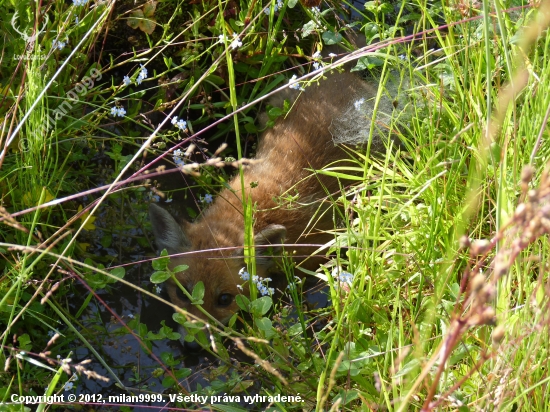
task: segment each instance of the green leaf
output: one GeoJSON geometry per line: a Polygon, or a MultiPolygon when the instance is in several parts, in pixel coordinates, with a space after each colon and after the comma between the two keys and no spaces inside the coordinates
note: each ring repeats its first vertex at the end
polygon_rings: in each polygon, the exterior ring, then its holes
{"type": "Polygon", "coordinates": [[[32,349],[32,346],[30,336],[27,334],[25,333],[17,337],[17,339],[19,343],[19,349],[21,349],[27,351],[32,349]]]}
{"type": "Polygon", "coordinates": [[[183,264],[175,267],[172,271],[173,273],[177,273],[182,272],[188,269],[190,267],[187,265],[183,264]]]}
{"type": "Polygon", "coordinates": [[[110,273],[117,278],[120,279],[124,278],[125,274],[125,270],[124,267],[118,267],[113,269],[112,269],[110,273]]]}
{"type": "Polygon", "coordinates": [[[326,45],[330,45],[337,44],[341,42],[343,38],[341,34],[336,32],[327,31],[322,34],[322,38],[324,42],[326,45]]]}
{"type": "Polygon", "coordinates": [[[150,1],[143,6],[143,14],[147,17],[151,17],[153,16],[158,2],[156,1],[150,1]]]}
{"type": "Polygon", "coordinates": [[[141,19],[143,19],[143,13],[141,9],[139,9],[130,13],[130,17],[127,22],[127,25],[131,27],[133,29],[137,29],[139,26],[141,19]]]}
{"type": "Polygon", "coordinates": [[[184,325],[187,321],[187,319],[183,314],[175,312],[172,316],[173,320],[177,323],[181,325],[184,325]]]}
{"type": "Polygon", "coordinates": [[[183,325],[187,330],[189,333],[194,334],[204,328],[204,324],[203,322],[193,321],[186,321],[183,325]]]}
{"type": "Polygon", "coordinates": [[[270,331],[272,328],[272,324],[271,320],[265,317],[259,319],[257,319],[256,322],[258,329],[266,332],[270,331]]]}
{"type": "Polygon", "coordinates": [[[258,128],[252,123],[246,123],[244,126],[246,131],[249,133],[253,134],[258,133],[258,128]]]}
{"type": "Polygon", "coordinates": [[[194,287],[192,292],[193,304],[201,304],[203,303],[202,299],[204,298],[205,288],[203,281],[199,281],[194,287]]]}
{"type": "Polygon", "coordinates": [[[175,360],[173,354],[169,352],[162,352],[160,356],[164,364],[171,367],[176,366],[179,364],[179,361],[175,360]]]}
{"type": "Polygon", "coordinates": [[[240,309],[244,311],[244,312],[248,312],[249,310],[250,304],[250,300],[244,295],[237,295],[235,298],[235,300],[240,309]]]}
{"type": "Polygon", "coordinates": [[[283,110],[281,108],[277,107],[273,107],[268,111],[268,115],[271,119],[275,119],[284,114],[283,110]]]}
{"type": "Polygon", "coordinates": [[[163,271],[159,271],[155,272],[151,275],[150,280],[151,282],[156,284],[165,282],[165,281],[171,277],[171,274],[167,272],[163,271]]]}
{"type": "Polygon", "coordinates": [[[250,308],[250,312],[256,317],[260,317],[264,315],[268,312],[272,305],[272,301],[271,297],[268,296],[264,296],[252,302],[251,303],[250,308]]]}
{"type": "Polygon", "coordinates": [[[359,59],[358,60],[357,65],[350,71],[359,71],[373,68],[382,66],[384,64],[384,60],[381,59],[376,57],[368,56],[366,56],[359,59]]]}
{"type": "Polygon", "coordinates": [[[187,368],[180,368],[182,369],[178,369],[175,373],[175,376],[179,379],[183,379],[191,375],[192,371],[191,369],[187,368]]]}
{"type": "Polygon", "coordinates": [[[152,261],[152,265],[155,270],[160,271],[166,270],[168,266],[169,262],[168,253],[164,248],[160,255],[160,258],[156,259],[152,261]]]}

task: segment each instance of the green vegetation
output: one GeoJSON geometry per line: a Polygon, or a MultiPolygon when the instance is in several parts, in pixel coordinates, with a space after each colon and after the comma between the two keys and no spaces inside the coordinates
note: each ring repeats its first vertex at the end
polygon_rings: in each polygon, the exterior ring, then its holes
{"type": "MultiPolygon", "coordinates": [[[[115,2],[72,1],[32,3],[1,0],[0,30],[4,41],[0,63],[0,365],[0,410],[33,410],[36,404],[8,404],[15,396],[83,394],[82,404],[101,400],[90,395],[141,394],[143,403],[162,393],[169,406],[200,409],[206,395],[213,410],[502,410],[549,410],[549,281],[550,185],[548,120],[550,112],[550,3],[488,2],[367,2],[363,5],[328,0],[317,10],[294,0],[115,2]],[[316,274],[326,283],[332,306],[311,309],[303,301],[301,273],[288,258],[284,269],[291,281],[286,298],[295,302],[289,307],[254,289],[251,297],[238,297],[245,325],[211,323],[211,338],[181,313],[173,316],[215,361],[195,369],[187,353],[184,362],[170,350],[180,337],[175,328],[149,304],[163,305],[155,288],[186,267],[168,268],[168,257],[155,260],[147,208],[150,199],[174,200],[189,220],[197,216],[234,171],[229,165],[252,155],[262,127],[258,113],[268,111],[268,128],[291,107],[260,107],[260,100],[321,64],[327,69],[350,54],[321,59],[314,53],[333,45],[352,52],[354,32],[365,36],[368,46],[348,60],[382,86],[373,107],[380,109],[387,100],[397,105],[385,134],[398,131],[400,140],[380,158],[350,146],[357,170],[329,166],[320,172],[354,180],[335,201],[335,240],[324,249],[334,258],[316,274]],[[111,299],[125,289],[148,302],[127,305],[111,299]],[[153,328],[143,321],[148,309],[156,312],[153,328]],[[153,360],[144,366],[134,353],[153,360]],[[142,313],[128,313],[127,307],[142,308],[142,313]],[[186,379],[202,377],[189,386],[186,379]]],[[[205,286],[198,284],[187,296],[196,305],[202,302],[205,286]]],[[[252,238],[253,205],[246,204],[247,240],[252,238]]],[[[249,253],[247,270],[254,275],[254,253],[249,253]]],[[[137,402],[117,400],[123,411],[137,402]]]]}

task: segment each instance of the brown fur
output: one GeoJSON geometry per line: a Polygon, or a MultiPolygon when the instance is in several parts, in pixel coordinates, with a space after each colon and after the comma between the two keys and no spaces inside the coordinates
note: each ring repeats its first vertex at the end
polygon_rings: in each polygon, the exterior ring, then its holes
{"type": "MultiPolygon", "coordinates": [[[[244,186],[256,207],[254,230],[256,246],[285,243],[285,250],[292,251],[291,245],[300,243],[323,244],[331,238],[322,231],[333,228],[332,214],[328,213],[313,219],[322,198],[339,190],[339,182],[334,178],[314,176],[307,169],[320,169],[334,162],[348,157],[342,149],[334,145],[330,130],[333,120],[359,98],[374,96],[375,92],[371,86],[349,73],[336,73],[321,81],[319,86],[311,85],[300,96],[286,119],[279,119],[272,129],[267,130],[260,141],[256,157],[261,160],[248,167],[244,173],[244,186]],[[299,193],[297,201],[301,206],[290,208],[278,204],[275,199],[287,192],[292,195],[299,193]],[[251,189],[251,182],[257,182],[258,186],[251,189]]],[[[244,264],[242,249],[244,242],[244,222],[240,179],[237,175],[230,183],[231,189],[224,189],[196,222],[178,225],[168,212],[155,205],[151,205],[150,214],[157,243],[160,249],[166,248],[170,254],[195,251],[201,251],[172,258],[172,265],[188,264],[189,269],[177,275],[179,281],[190,292],[198,281],[203,281],[206,290],[202,307],[220,321],[227,322],[237,309],[234,297],[240,292],[236,285],[243,283],[238,274],[244,264]],[[222,294],[229,294],[231,302],[227,305],[219,300],[222,294]]],[[[265,248],[257,247],[257,271],[259,276],[266,277],[273,268],[273,260],[265,255],[265,248]]],[[[187,299],[182,300],[174,284],[169,284],[168,292],[172,301],[194,315],[204,317],[187,299]]],[[[297,255],[304,255],[304,249],[298,248],[297,255]]]]}

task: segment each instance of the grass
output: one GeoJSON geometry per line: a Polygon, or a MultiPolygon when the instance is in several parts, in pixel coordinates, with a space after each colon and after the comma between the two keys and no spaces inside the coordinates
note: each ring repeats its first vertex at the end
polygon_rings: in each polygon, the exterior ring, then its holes
{"type": "MultiPolygon", "coordinates": [[[[325,281],[332,306],[308,308],[294,275],[303,274],[288,258],[283,266],[291,285],[287,305],[268,296],[237,299],[249,320],[239,329],[212,324],[210,339],[181,314],[175,316],[213,359],[211,365],[188,366],[194,359],[186,354],[183,362],[163,342],[178,341],[174,326],[157,319],[152,327],[143,320],[148,313],[130,314],[110,298],[126,288],[151,301],[160,300],[153,287],[173,275],[166,258],[154,259],[146,207],[150,197],[163,196],[184,204],[187,217],[196,217],[207,203],[199,201],[224,186],[233,170],[224,166],[253,154],[253,136],[260,132],[258,101],[310,69],[316,49],[337,42],[348,48],[347,29],[336,4],[323,4],[320,14],[294,1],[265,3],[245,0],[194,3],[167,1],[148,8],[128,2],[76,5],[51,2],[36,10],[25,4],[6,3],[1,29],[6,39],[1,67],[0,244],[0,313],[3,374],[0,378],[0,408],[21,411],[23,405],[9,403],[13,396],[76,394],[92,408],[96,393],[150,396],[114,404],[128,411],[133,403],[154,401],[161,392],[171,407],[197,408],[204,403],[194,396],[209,396],[212,410],[408,410],[548,410],[548,241],[549,153],[547,125],[550,105],[549,2],[534,7],[513,2],[447,5],[439,3],[366,3],[366,9],[357,6],[357,25],[371,44],[358,58],[343,52],[324,66],[343,57],[355,60],[381,88],[372,106],[379,111],[397,110],[381,133],[398,130],[400,141],[382,156],[373,156],[370,148],[349,148],[355,169],[330,165],[316,173],[342,177],[342,192],[334,197],[335,240],[324,248],[334,259],[316,275],[325,281]],[[190,147],[184,173],[165,173],[162,167],[174,170],[173,149],[190,147]],[[125,355],[130,339],[143,361],[125,355]],[[36,20],[41,42],[27,41],[36,20]],[[337,268],[354,276],[340,279],[331,274],[337,268]],[[188,122],[179,129],[170,123],[175,116],[188,122]],[[156,271],[152,284],[138,281],[156,271]],[[220,155],[215,151],[226,141],[230,144],[220,155]],[[235,32],[243,45],[232,48],[235,32]],[[110,113],[113,108],[124,109],[123,116],[110,113]],[[71,90],[78,92],[78,100],[69,100],[71,90]]],[[[247,271],[255,273],[252,225],[254,204],[245,204],[247,271]]],[[[191,301],[201,303],[204,291],[200,286],[189,292],[191,301]]],[[[270,122],[284,115],[284,110],[267,107],[270,122]]],[[[378,129],[372,121],[368,134],[378,129]]]]}

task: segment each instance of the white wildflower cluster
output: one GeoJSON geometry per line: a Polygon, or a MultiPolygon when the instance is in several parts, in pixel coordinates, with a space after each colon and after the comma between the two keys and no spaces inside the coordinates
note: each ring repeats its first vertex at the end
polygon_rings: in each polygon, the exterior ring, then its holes
{"type": "Polygon", "coordinates": [[[52,42],[52,48],[57,48],[58,50],[62,50],[66,45],[67,43],[62,41],[54,40],[52,42]]]}
{"type": "Polygon", "coordinates": [[[354,276],[353,274],[343,270],[340,266],[334,268],[331,274],[333,278],[337,279],[339,282],[344,283],[350,285],[353,283],[354,276]]]}
{"type": "Polygon", "coordinates": [[[110,114],[115,117],[124,117],[126,113],[125,109],[123,107],[119,107],[115,106],[111,108],[111,110],[110,114]]]}
{"type": "Polygon", "coordinates": [[[64,387],[64,391],[68,391],[72,390],[75,386],[73,382],[78,380],[78,376],[75,372],[65,384],[64,387]]]}
{"type": "MultiPolygon", "coordinates": [[[[233,36],[232,42],[231,40],[230,46],[233,50],[242,46],[242,43],[236,33],[233,33],[232,38],[233,36]]],[[[220,35],[219,36],[219,40],[218,42],[222,44],[225,44],[226,40],[230,40],[223,34],[222,34],[220,35]]]]}
{"type": "Polygon", "coordinates": [[[291,291],[296,289],[296,285],[298,285],[302,284],[302,279],[296,276],[294,276],[294,282],[287,285],[287,289],[291,291]]]}
{"type": "Polygon", "coordinates": [[[171,121],[171,123],[177,127],[179,129],[183,131],[187,131],[187,122],[182,119],[178,119],[178,117],[176,116],[174,116],[171,121]]]}
{"type": "MultiPolygon", "coordinates": [[[[244,267],[239,271],[239,275],[243,281],[251,281],[255,284],[258,291],[262,296],[273,295],[275,291],[274,288],[270,288],[267,286],[272,279],[270,278],[264,278],[256,276],[256,275],[251,277],[244,267]]],[[[237,285],[241,290],[243,289],[242,285],[237,285]]]]}
{"type": "Polygon", "coordinates": [[[354,104],[355,110],[359,111],[361,110],[361,106],[364,104],[365,100],[366,99],[362,98],[354,102],[354,104]]]}
{"type": "Polygon", "coordinates": [[[185,162],[183,158],[184,156],[184,154],[181,149],[178,149],[173,152],[173,159],[175,163],[178,168],[182,168],[185,164],[185,162]]]}
{"type": "Polygon", "coordinates": [[[139,86],[141,84],[143,80],[147,78],[148,72],[146,68],[142,65],[140,65],[140,72],[136,80],[136,82],[139,86]]]}
{"type": "Polygon", "coordinates": [[[314,61],[312,65],[315,70],[317,70],[324,65],[321,59],[321,53],[320,51],[316,51],[312,56],[312,58],[314,61]]]}
{"type": "Polygon", "coordinates": [[[302,91],[304,91],[306,90],[302,87],[300,85],[297,80],[297,76],[295,75],[294,74],[290,80],[289,78],[289,84],[290,84],[289,88],[302,91]]]}
{"type": "Polygon", "coordinates": [[[73,0],[73,5],[76,6],[83,6],[87,4],[88,2],[88,0],[73,0]]]}
{"type": "MultiPolygon", "coordinates": [[[[148,77],[148,72],[147,68],[140,64],[140,70],[138,75],[136,79],[136,84],[139,85],[148,77]]],[[[130,77],[126,75],[126,76],[123,77],[123,83],[125,86],[129,86],[132,82],[132,81],[130,77]]]]}
{"type": "MultiPolygon", "coordinates": [[[[274,12],[278,12],[283,7],[284,3],[284,1],[282,0],[277,0],[276,4],[274,6],[274,12]]],[[[265,10],[264,8],[264,13],[267,15],[271,14],[270,13],[270,8],[266,8],[265,10]]]]}

